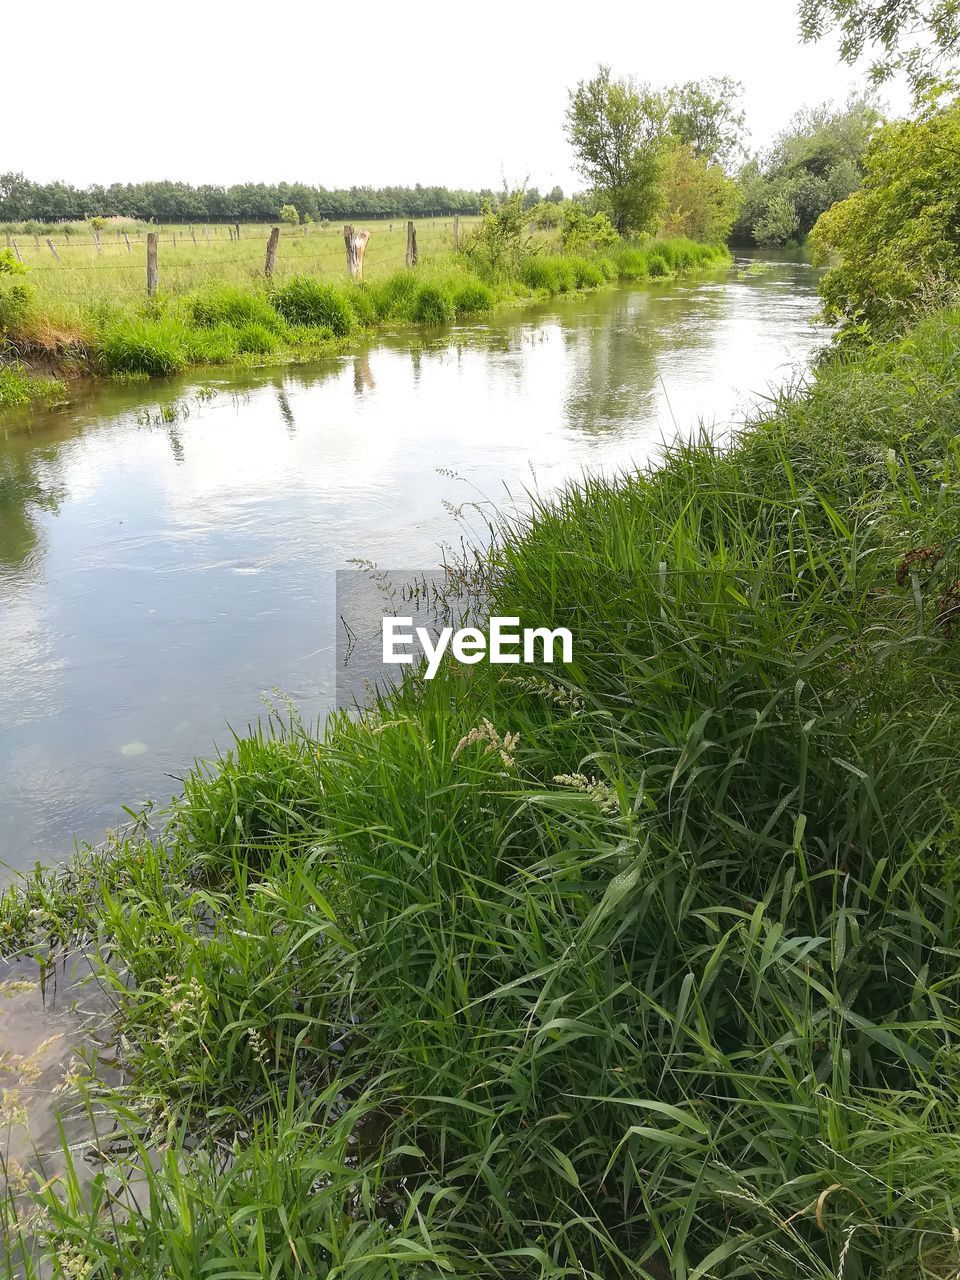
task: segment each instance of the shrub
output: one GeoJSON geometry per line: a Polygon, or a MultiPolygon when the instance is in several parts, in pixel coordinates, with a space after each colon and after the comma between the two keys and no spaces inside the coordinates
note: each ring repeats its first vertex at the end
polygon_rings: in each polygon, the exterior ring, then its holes
{"type": "Polygon", "coordinates": [[[285,327],[282,319],[266,297],[237,285],[229,284],[215,284],[205,288],[189,299],[188,304],[191,316],[196,324],[210,327],[225,323],[238,326],[252,322],[263,328],[278,333],[285,327]]]}
{"type": "Polygon", "coordinates": [[[452,298],[456,316],[467,315],[486,314],[492,310],[494,303],[494,296],[491,290],[481,282],[471,280],[455,287],[452,298]]]}
{"type": "Polygon", "coordinates": [[[523,192],[515,192],[495,211],[489,202],[485,202],[483,220],[465,239],[461,252],[472,269],[483,279],[493,283],[515,278],[531,253],[530,237],[527,233],[530,212],[524,207],[523,192]]]}
{"type": "Polygon", "coordinates": [[[327,327],[338,337],[346,336],[354,325],[354,313],[346,296],[340,289],[306,276],[295,276],[277,287],[272,294],[273,305],[283,318],[290,324],[312,327],[327,327]]]}
{"type": "Polygon", "coordinates": [[[11,248],[4,248],[0,250],[0,275],[21,275],[26,273],[26,268],[17,258],[11,248]]]}
{"type": "Polygon", "coordinates": [[[565,251],[571,253],[581,253],[614,247],[619,241],[619,237],[608,216],[601,211],[590,216],[579,206],[572,203],[564,204],[561,225],[561,243],[565,251]]]}
{"type": "Polygon", "coordinates": [[[811,234],[815,262],[832,263],[821,284],[827,320],[841,324],[844,336],[884,336],[903,327],[931,293],[949,296],[951,287],[960,281],[960,103],[920,119],[887,125],[876,136],[867,152],[863,188],[822,213],[811,234]]]}
{"type": "Polygon", "coordinates": [[[9,279],[0,279],[0,335],[16,332],[23,324],[30,310],[31,294],[29,287],[23,282],[9,279]]]}
{"type": "Polygon", "coordinates": [[[657,278],[664,277],[670,274],[670,265],[666,256],[660,253],[651,253],[647,259],[647,273],[650,278],[657,278]]]}
{"type": "Polygon", "coordinates": [[[454,305],[450,297],[440,286],[424,282],[417,290],[413,303],[411,318],[415,323],[431,326],[440,326],[452,322],[455,317],[454,305]]]}
{"type": "Polygon", "coordinates": [[[188,361],[187,336],[182,326],[168,319],[148,319],[131,317],[111,326],[100,341],[99,352],[105,370],[110,373],[143,374],[150,376],[166,376],[179,372],[188,361]]]}

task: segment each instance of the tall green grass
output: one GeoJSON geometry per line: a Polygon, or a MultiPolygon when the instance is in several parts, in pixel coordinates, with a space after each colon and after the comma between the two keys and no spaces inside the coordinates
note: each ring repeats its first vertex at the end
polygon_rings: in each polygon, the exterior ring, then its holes
{"type": "Polygon", "coordinates": [[[960,657],[952,617],[960,594],[955,492],[960,465],[959,313],[935,316],[897,347],[823,368],[808,392],[783,396],[727,450],[706,437],[671,449],[656,472],[587,480],[536,506],[530,521],[505,524],[485,567],[493,612],[573,629],[575,659],[566,669],[444,668],[432,683],[413,674],[359,718],[332,717],[320,742],[295,722],[243,737],[215,767],[196,769],[160,838],[138,833],[60,873],[40,872],[2,902],[4,936],[87,941],[98,983],[113,998],[124,1088],[112,1089],[94,1062],[86,1087],[110,1170],[87,1189],[67,1178],[33,1190],[42,1225],[15,1242],[22,1202],[6,1201],[9,1268],[32,1274],[78,1253],[93,1275],[406,1277],[880,1277],[951,1276],[960,1265],[960,1064],[960,894],[960,657]],[[137,1197],[117,1212],[113,1178],[137,1197]]]}
{"type": "Polygon", "coordinates": [[[6,367],[0,367],[0,408],[19,407],[38,402],[45,403],[64,399],[66,392],[66,385],[58,379],[38,377],[18,363],[6,367]]]}

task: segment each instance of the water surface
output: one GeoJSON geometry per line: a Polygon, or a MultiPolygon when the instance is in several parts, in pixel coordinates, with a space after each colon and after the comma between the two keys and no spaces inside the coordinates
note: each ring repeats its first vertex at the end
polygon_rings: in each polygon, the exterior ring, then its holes
{"type": "Polygon", "coordinates": [[[459,542],[464,518],[482,531],[484,502],[508,508],[535,487],[543,494],[585,470],[615,470],[654,458],[663,441],[704,421],[722,428],[806,364],[825,336],[814,328],[816,274],[802,263],[768,263],[762,275],[746,275],[743,265],[707,278],[572,297],[423,338],[396,334],[360,353],[293,369],[222,372],[160,384],[97,388],[69,408],[0,419],[0,861],[16,867],[69,854],[74,836],[96,841],[122,817],[121,806],[169,800],[184,769],[265,713],[264,696],[281,689],[312,719],[331,705],[335,680],[334,571],[359,558],[385,565],[435,566],[445,544],[459,542]]]}

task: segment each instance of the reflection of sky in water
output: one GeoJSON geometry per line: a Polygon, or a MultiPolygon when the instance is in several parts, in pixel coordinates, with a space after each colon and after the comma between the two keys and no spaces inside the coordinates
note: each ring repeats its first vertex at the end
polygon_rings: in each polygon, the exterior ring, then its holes
{"type": "Polygon", "coordinates": [[[304,369],[214,378],[221,394],[199,402],[186,382],[161,397],[185,397],[191,413],[176,424],[143,425],[137,421],[138,395],[155,408],[158,390],[110,389],[80,408],[44,416],[31,431],[0,443],[0,773],[4,819],[0,832],[0,859],[17,864],[67,851],[73,830],[93,839],[117,819],[120,804],[171,796],[181,769],[264,712],[260,694],[279,686],[314,717],[327,707],[333,683],[333,571],[354,558],[430,567],[462,531],[446,502],[489,501],[507,507],[535,484],[543,493],[586,468],[611,470],[655,456],[661,439],[702,420],[722,426],[806,360],[819,338],[808,323],[816,306],[810,269],[783,265],[756,279],[730,278],[578,297],[432,340],[412,352],[399,337],[360,355],[304,369]]]}

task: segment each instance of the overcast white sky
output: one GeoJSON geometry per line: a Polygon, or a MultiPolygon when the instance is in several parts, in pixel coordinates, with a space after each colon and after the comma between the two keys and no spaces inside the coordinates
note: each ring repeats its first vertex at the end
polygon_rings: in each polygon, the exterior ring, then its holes
{"type": "MultiPolygon", "coordinates": [[[[192,182],[299,181],[328,186],[434,183],[457,187],[500,187],[502,172],[512,186],[527,178],[542,189],[577,185],[562,127],[568,89],[600,64],[660,84],[725,73],[743,81],[754,146],[763,145],[800,105],[845,96],[865,82],[863,72],[838,64],[834,37],[812,47],[799,44],[794,0],[741,0],[736,6],[708,0],[582,5],[524,3],[520,0],[358,0],[352,6],[290,0],[281,5],[170,0],[150,13],[51,0],[29,18],[37,37],[27,42],[37,56],[4,59],[0,80],[0,171],[19,170],[40,181],[61,178],[77,184],[169,178],[192,182]],[[16,125],[11,118],[11,103],[21,104],[16,125]]],[[[906,95],[900,90],[885,95],[895,112],[906,109],[906,95]]]]}

